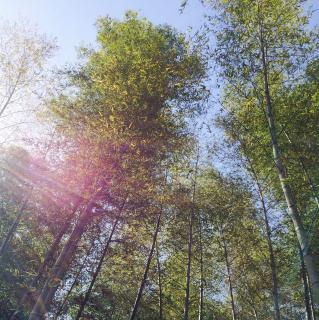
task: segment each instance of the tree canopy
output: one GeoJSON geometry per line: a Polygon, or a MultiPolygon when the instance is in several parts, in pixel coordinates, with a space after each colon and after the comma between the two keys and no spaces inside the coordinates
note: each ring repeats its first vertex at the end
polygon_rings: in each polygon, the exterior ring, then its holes
{"type": "MultiPolygon", "coordinates": [[[[55,46],[44,37],[25,29],[25,34],[11,38],[12,29],[4,30],[3,39],[11,39],[10,56],[0,55],[2,78],[18,79],[15,86],[10,82],[0,113],[0,120],[15,102],[14,94],[28,92],[34,84],[43,94],[36,100],[42,107],[38,111],[39,133],[21,143],[2,145],[0,163],[0,319],[20,320],[69,319],[124,319],[245,320],[316,319],[319,315],[319,246],[318,142],[319,96],[318,30],[310,25],[302,0],[214,0],[201,2],[207,13],[203,28],[191,36],[166,25],[156,25],[131,10],[121,20],[103,16],[97,20],[96,46],[79,48],[79,62],[55,72],[50,88],[40,79],[55,46]],[[23,61],[23,67],[15,69],[16,61],[23,61]],[[217,79],[218,87],[211,85],[217,79]]],[[[189,4],[181,2],[181,12],[189,4]]]]}

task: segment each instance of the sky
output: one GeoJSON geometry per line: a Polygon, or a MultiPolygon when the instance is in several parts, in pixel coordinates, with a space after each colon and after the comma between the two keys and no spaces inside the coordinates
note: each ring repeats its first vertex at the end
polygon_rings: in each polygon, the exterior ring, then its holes
{"type": "MultiPolygon", "coordinates": [[[[175,27],[179,30],[185,32],[192,26],[195,31],[199,28],[203,21],[204,9],[199,0],[189,0],[188,5],[182,15],[179,11],[182,0],[0,0],[0,19],[18,21],[22,19],[27,19],[30,23],[38,26],[39,31],[45,33],[50,37],[56,39],[59,48],[53,62],[58,65],[75,62],[77,57],[76,48],[81,45],[94,44],[95,40],[96,30],[94,24],[98,17],[108,15],[115,18],[122,18],[127,10],[135,10],[142,16],[147,18],[157,24],[162,24],[166,23],[175,27]]],[[[314,15],[313,22],[319,24],[319,0],[309,0],[308,3],[318,10],[314,15]]]]}
{"type": "MultiPolygon", "coordinates": [[[[0,0],[0,20],[6,20],[13,21],[26,20],[32,25],[36,25],[40,33],[44,33],[50,38],[55,39],[59,49],[52,60],[51,64],[61,67],[67,64],[75,63],[77,59],[77,55],[76,46],[95,44],[96,30],[94,25],[98,17],[109,15],[114,18],[122,19],[127,10],[133,10],[138,12],[141,17],[145,17],[157,24],[168,24],[183,32],[187,32],[191,26],[194,30],[198,30],[204,21],[204,16],[205,10],[199,0],[189,0],[184,12],[181,14],[179,10],[182,0],[0,0]]],[[[314,13],[312,24],[319,24],[319,0],[309,0],[308,3],[318,10],[314,13]]],[[[0,130],[0,146],[1,144],[1,137],[5,137],[4,132],[0,130]]]]}
{"type": "Polygon", "coordinates": [[[186,32],[189,26],[198,29],[203,21],[204,10],[199,0],[191,0],[182,15],[179,11],[181,0],[0,0],[0,18],[15,21],[26,19],[32,24],[37,25],[40,32],[46,33],[50,38],[56,38],[59,49],[54,59],[57,64],[71,63],[75,61],[77,56],[75,47],[85,44],[94,44],[95,40],[96,30],[94,25],[97,18],[103,16],[108,15],[115,18],[122,18],[127,10],[133,10],[157,24],[169,24],[181,31],[186,32]]]}
{"type": "MultiPolygon", "coordinates": [[[[59,48],[49,63],[49,67],[55,66],[60,67],[77,62],[77,52],[76,47],[95,44],[96,33],[95,22],[100,17],[108,15],[113,18],[123,19],[126,10],[134,10],[142,17],[147,18],[156,24],[168,24],[183,32],[187,32],[190,26],[194,30],[198,30],[203,22],[204,9],[199,0],[190,0],[182,15],[179,10],[182,0],[0,0],[0,23],[8,21],[13,22],[26,21],[37,29],[39,33],[45,33],[50,39],[55,39],[59,48]]],[[[6,112],[11,115],[0,119],[0,147],[11,142],[24,144],[23,138],[36,134],[39,125],[35,119],[31,118],[25,121],[25,112],[29,112],[29,106],[38,104],[32,99],[26,98],[11,106],[6,112]]]]}

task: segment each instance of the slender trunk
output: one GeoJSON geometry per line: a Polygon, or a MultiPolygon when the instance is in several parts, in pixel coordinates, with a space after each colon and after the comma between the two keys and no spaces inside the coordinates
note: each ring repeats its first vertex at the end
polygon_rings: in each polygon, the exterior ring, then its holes
{"type": "Polygon", "coordinates": [[[198,149],[195,168],[194,180],[193,183],[192,206],[189,216],[189,232],[188,237],[189,235],[188,244],[188,261],[187,265],[186,282],[185,295],[184,310],[184,314],[183,319],[185,320],[189,320],[189,316],[190,294],[190,281],[191,271],[192,257],[193,235],[193,227],[195,211],[195,200],[196,186],[197,174],[199,158],[199,151],[198,149]]]}
{"type": "Polygon", "coordinates": [[[84,267],[87,261],[92,248],[93,248],[94,244],[94,241],[93,241],[86,253],[86,257],[85,258],[80,266],[80,267],[74,278],[74,280],[72,284],[64,298],[58,310],[55,315],[55,318],[53,319],[57,320],[60,315],[62,312],[67,301],[69,297],[69,296],[73,290],[73,289],[76,285],[84,267]]]}
{"type": "Polygon", "coordinates": [[[255,320],[259,320],[257,311],[254,307],[253,309],[255,320]]]}
{"type": "Polygon", "coordinates": [[[288,209],[288,212],[293,222],[297,236],[304,258],[306,268],[308,273],[311,286],[313,293],[313,299],[316,311],[319,307],[319,276],[314,256],[308,243],[307,234],[298,211],[297,205],[295,199],[294,194],[288,181],[288,177],[286,171],[282,158],[281,150],[280,149],[277,138],[277,133],[274,118],[270,93],[268,79],[268,74],[264,42],[262,26],[260,29],[260,43],[262,67],[263,68],[264,92],[266,100],[266,114],[273,152],[273,156],[281,186],[284,194],[288,209]]]}
{"type": "MultiPolygon", "coordinates": [[[[5,239],[1,245],[0,250],[0,257],[4,254],[11,240],[13,235],[17,228],[24,213],[26,207],[29,200],[26,196],[23,201],[20,209],[18,214],[9,231],[5,239]]],[[[16,88],[16,86],[18,82],[21,75],[19,74],[15,85],[13,90],[9,96],[9,97],[3,108],[0,112],[0,118],[9,103],[16,88]]],[[[44,160],[51,146],[51,143],[50,143],[44,155],[44,160]]],[[[31,187],[30,191],[34,188],[32,187],[31,187]]]]}
{"type": "Polygon", "coordinates": [[[38,270],[36,277],[32,281],[26,291],[23,295],[19,302],[17,309],[15,310],[9,320],[16,320],[19,314],[22,309],[24,304],[30,301],[30,304],[34,304],[35,302],[33,294],[33,290],[37,287],[38,283],[49,264],[52,260],[59,247],[62,237],[65,235],[70,225],[70,221],[71,221],[73,217],[73,213],[77,210],[77,207],[67,219],[63,225],[60,231],[57,235],[54,241],[48,251],[42,264],[38,270]]]}
{"type": "Polygon", "coordinates": [[[23,200],[23,201],[19,211],[14,221],[11,226],[11,227],[6,236],[4,240],[1,245],[0,250],[0,257],[2,257],[6,251],[15,231],[16,231],[18,225],[22,217],[28,201],[27,197],[26,199],[23,200]]]}
{"type": "Polygon", "coordinates": [[[304,298],[306,310],[307,320],[312,320],[312,313],[310,299],[310,295],[308,283],[307,278],[306,270],[302,252],[302,251],[299,245],[300,264],[300,268],[301,276],[303,281],[304,291],[304,298]]]}
{"type": "Polygon", "coordinates": [[[50,306],[56,291],[58,288],[67,271],[73,257],[76,251],[78,244],[83,233],[84,233],[92,215],[92,211],[95,202],[91,200],[84,211],[81,215],[68,240],[55,263],[51,271],[50,275],[45,284],[29,316],[29,320],[43,320],[50,306]]]}
{"type": "Polygon", "coordinates": [[[65,235],[68,230],[70,226],[71,221],[75,212],[75,210],[74,210],[71,215],[67,218],[60,231],[57,235],[55,239],[47,253],[43,262],[38,271],[37,275],[33,280],[30,286],[32,288],[37,286],[38,282],[41,278],[46,269],[49,264],[53,259],[56,252],[57,252],[63,236],[65,235]]]}
{"type": "Polygon", "coordinates": [[[83,262],[80,268],[76,274],[76,275],[73,282],[71,286],[67,292],[60,306],[55,315],[54,320],[57,320],[58,318],[61,314],[62,313],[66,303],[71,293],[76,285],[78,281],[78,279],[81,273],[84,266],[84,264],[83,262]]]}
{"type": "Polygon", "coordinates": [[[264,219],[266,228],[267,240],[269,254],[269,258],[271,270],[272,278],[272,293],[273,297],[274,309],[275,318],[276,320],[280,320],[281,318],[280,312],[279,297],[278,287],[277,270],[275,257],[273,249],[273,245],[271,237],[271,229],[269,223],[267,211],[262,193],[260,191],[260,195],[262,203],[264,215],[264,219]]]}
{"type": "MultiPolygon", "coordinates": [[[[271,230],[269,222],[268,213],[263,192],[262,187],[259,181],[258,177],[251,160],[247,155],[247,152],[245,152],[246,156],[246,159],[248,163],[249,169],[251,171],[253,179],[256,185],[258,194],[262,207],[263,212],[266,231],[267,242],[269,255],[269,262],[271,270],[272,278],[272,292],[274,308],[274,320],[280,320],[281,318],[280,312],[279,295],[278,285],[277,272],[276,260],[275,258],[271,236],[271,230]]],[[[246,151],[245,144],[241,140],[239,136],[238,139],[241,143],[242,148],[246,151]]]]}
{"type": "Polygon", "coordinates": [[[261,202],[264,216],[264,221],[266,230],[268,250],[269,254],[269,260],[271,269],[272,279],[272,290],[274,309],[275,320],[280,320],[281,317],[280,314],[279,296],[278,287],[277,270],[276,263],[271,236],[271,229],[269,223],[268,215],[268,211],[266,207],[263,191],[256,174],[251,163],[249,159],[248,159],[258,192],[259,197],[261,202]]]}
{"type": "Polygon", "coordinates": [[[116,219],[113,225],[109,236],[106,244],[102,253],[100,260],[96,269],[94,273],[88,289],[83,300],[80,305],[80,307],[76,316],[75,319],[76,320],[80,319],[81,316],[88,301],[95,283],[105,258],[110,246],[113,236],[118,224],[120,218],[120,214],[119,214],[116,219]]]}
{"type": "Polygon", "coordinates": [[[22,75],[22,71],[21,73],[20,71],[15,82],[2,108],[1,107],[0,116],[1,117],[4,112],[7,108],[11,102],[14,94],[16,91],[22,75]]]}
{"type": "Polygon", "coordinates": [[[234,298],[232,281],[231,277],[230,266],[228,250],[226,243],[226,242],[223,238],[222,242],[223,241],[224,256],[226,265],[227,275],[229,286],[229,292],[231,300],[232,316],[232,320],[237,320],[235,305],[234,298]]]}
{"type": "MultiPolygon", "coordinates": [[[[303,171],[307,179],[314,198],[316,202],[318,208],[319,210],[319,201],[318,192],[317,188],[308,171],[303,160],[300,156],[298,156],[298,160],[303,171]]],[[[292,145],[293,149],[296,153],[298,152],[296,147],[295,145],[290,138],[289,133],[288,135],[287,131],[284,131],[285,134],[290,144],[292,145]]]]}
{"type": "Polygon", "coordinates": [[[156,243],[158,233],[160,228],[160,224],[162,213],[162,207],[161,210],[158,216],[155,230],[153,235],[153,239],[151,249],[149,253],[147,261],[144,272],[143,278],[140,285],[135,301],[131,314],[129,319],[132,320],[136,318],[140,301],[142,297],[144,286],[145,288],[145,283],[147,279],[148,274],[152,258],[156,243]]]}
{"type": "Polygon", "coordinates": [[[317,319],[316,315],[316,311],[314,307],[312,295],[312,291],[309,285],[309,277],[306,271],[307,284],[309,289],[309,294],[310,304],[311,308],[312,320],[316,320],[317,319]]]}
{"type": "Polygon", "coordinates": [[[188,262],[187,266],[186,283],[185,297],[184,312],[184,320],[188,320],[189,318],[189,314],[190,294],[190,278],[191,270],[192,254],[193,234],[193,223],[194,215],[193,211],[190,212],[189,221],[189,231],[188,250],[188,262]]]}
{"type": "Polygon", "coordinates": [[[199,237],[200,255],[200,288],[199,307],[199,312],[198,319],[201,320],[202,320],[203,316],[203,311],[204,293],[204,287],[203,268],[203,256],[202,237],[202,225],[201,216],[199,215],[199,237]]]}
{"type": "Polygon", "coordinates": [[[159,295],[159,320],[163,320],[163,305],[162,288],[162,278],[160,260],[159,253],[158,242],[156,242],[156,251],[157,265],[158,277],[159,295]]]}

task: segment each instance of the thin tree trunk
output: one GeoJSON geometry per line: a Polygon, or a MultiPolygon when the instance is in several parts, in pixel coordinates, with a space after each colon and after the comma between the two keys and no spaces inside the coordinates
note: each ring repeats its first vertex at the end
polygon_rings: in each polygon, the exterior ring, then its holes
{"type": "Polygon", "coordinates": [[[234,299],[233,288],[231,276],[230,267],[229,257],[228,250],[226,243],[227,242],[223,239],[222,238],[223,243],[224,255],[226,265],[227,275],[229,286],[229,292],[231,300],[232,316],[232,320],[237,320],[235,304],[234,299]]]}
{"type": "Polygon", "coordinates": [[[273,249],[273,245],[271,237],[271,229],[269,224],[268,211],[266,207],[265,200],[262,188],[260,183],[258,177],[251,160],[248,156],[246,151],[245,144],[241,140],[239,136],[238,138],[246,155],[246,159],[248,163],[249,169],[251,171],[253,179],[256,185],[259,198],[262,205],[264,220],[266,231],[267,241],[269,256],[269,261],[271,269],[272,279],[272,290],[274,309],[274,315],[275,320],[280,320],[281,318],[280,312],[279,295],[278,287],[277,270],[276,261],[273,249]]]}
{"type": "MultiPolygon", "coordinates": [[[[303,171],[307,179],[315,200],[318,208],[319,210],[319,202],[318,191],[315,184],[310,175],[307,169],[303,160],[300,156],[298,156],[298,160],[303,171]]],[[[296,147],[295,145],[290,138],[289,133],[288,135],[287,131],[284,131],[285,134],[290,144],[292,145],[293,149],[296,153],[298,152],[296,147]]]]}
{"type": "Polygon", "coordinates": [[[147,279],[148,274],[152,258],[156,243],[157,239],[158,231],[159,233],[161,219],[162,213],[162,207],[161,210],[158,216],[155,230],[154,231],[152,244],[151,249],[149,253],[143,276],[135,301],[131,314],[129,319],[132,320],[136,318],[140,301],[142,297],[144,286],[145,288],[145,283],[147,279]]]}
{"type": "MultiPolygon", "coordinates": [[[[26,197],[25,197],[23,201],[20,209],[18,214],[9,231],[5,239],[1,245],[0,250],[0,257],[4,254],[11,240],[13,235],[16,230],[25,211],[25,209],[30,198],[26,197]]],[[[16,84],[15,84],[14,88],[3,108],[0,113],[0,118],[10,101],[15,90],[16,84]]],[[[44,155],[44,160],[51,147],[52,141],[51,141],[47,148],[47,149],[44,155]]],[[[17,82],[20,77],[20,74],[17,79],[17,82]]],[[[31,187],[30,191],[34,188],[32,187],[31,187]]]]}
{"type": "Polygon", "coordinates": [[[199,214],[199,237],[200,255],[200,289],[199,306],[199,310],[198,319],[201,320],[202,320],[203,316],[203,311],[204,293],[204,287],[203,268],[203,256],[202,237],[202,224],[201,217],[199,214]]]}
{"type": "Polygon", "coordinates": [[[306,310],[307,320],[313,320],[312,318],[312,314],[310,298],[309,286],[308,285],[306,270],[305,266],[302,252],[300,247],[299,245],[300,264],[301,268],[300,268],[302,280],[303,280],[304,292],[304,296],[305,306],[306,310]]]}
{"type": "Polygon", "coordinates": [[[262,188],[249,158],[247,158],[250,166],[251,171],[257,187],[258,193],[262,207],[264,216],[264,220],[266,231],[268,248],[269,256],[269,260],[271,269],[272,279],[272,291],[274,308],[275,320],[280,320],[281,317],[280,314],[279,296],[278,287],[277,270],[276,263],[271,236],[271,229],[269,223],[268,215],[268,211],[266,207],[265,201],[262,188]]]}
{"type": "Polygon", "coordinates": [[[95,203],[93,198],[88,204],[86,208],[80,217],[69,238],[67,242],[64,246],[62,250],[51,271],[50,275],[45,284],[29,316],[29,320],[43,320],[50,306],[56,291],[58,288],[67,271],[73,257],[76,251],[78,244],[82,235],[85,231],[88,224],[91,219],[92,215],[92,210],[95,203]]]}
{"type": "Polygon", "coordinates": [[[282,158],[281,150],[280,149],[277,138],[277,133],[274,119],[272,103],[269,89],[267,65],[264,41],[264,37],[262,27],[262,21],[261,19],[260,36],[261,62],[262,62],[264,87],[264,92],[266,100],[266,114],[273,152],[273,156],[281,186],[285,197],[288,209],[288,212],[293,222],[297,236],[304,258],[306,268],[308,273],[311,286],[313,293],[313,299],[316,311],[318,310],[319,304],[319,276],[315,260],[308,243],[307,234],[299,214],[294,194],[288,181],[288,177],[286,171],[282,158]]]}
{"type": "Polygon", "coordinates": [[[86,253],[86,257],[85,258],[80,266],[80,267],[74,278],[74,280],[72,284],[64,298],[58,310],[55,315],[55,318],[53,319],[57,320],[60,315],[62,312],[67,301],[69,296],[73,290],[73,289],[76,285],[84,267],[87,261],[92,248],[93,248],[94,244],[94,241],[93,241],[86,253]]]}
{"type": "Polygon", "coordinates": [[[193,229],[195,210],[195,200],[196,186],[197,174],[199,158],[199,151],[198,149],[195,168],[194,180],[193,183],[192,206],[189,216],[189,232],[188,237],[189,235],[188,244],[188,261],[187,265],[186,282],[185,295],[184,310],[184,314],[183,319],[185,320],[189,320],[189,316],[190,294],[190,283],[191,269],[192,257],[193,235],[193,229]]]}
{"type": "Polygon", "coordinates": [[[68,230],[70,226],[71,221],[73,217],[73,215],[77,209],[75,209],[69,217],[68,216],[60,231],[57,235],[55,239],[47,253],[43,262],[38,271],[37,275],[33,280],[30,286],[32,288],[37,286],[38,282],[41,278],[46,269],[49,264],[53,259],[56,252],[57,252],[63,236],[65,235],[68,230]]]}
{"type": "Polygon", "coordinates": [[[57,320],[59,316],[60,316],[63,311],[65,305],[71,293],[76,285],[78,281],[78,279],[82,271],[84,266],[84,262],[83,262],[78,271],[71,286],[67,292],[60,306],[55,315],[54,320],[57,320]]]}
{"type": "Polygon", "coordinates": [[[316,320],[317,319],[316,315],[316,311],[313,304],[312,291],[309,285],[309,277],[306,271],[307,284],[309,289],[309,296],[311,308],[312,320],[316,320]]]}
{"type": "Polygon", "coordinates": [[[120,217],[120,212],[113,225],[109,236],[106,244],[102,253],[100,260],[96,269],[94,273],[88,289],[83,300],[80,305],[80,307],[76,316],[75,320],[81,319],[80,318],[89,299],[93,288],[104,261],[105,258],[110,246],[113,236],[118,224],[120,217]]]}
{"type": "Polygon", "coordinates": [[[186,285],[185,296],[184,315],[184,320],[188,320],[189,318],[189,314],[190,294],[190,278],[191,270],[192,254],[193,234],[193,223],[194,215],[193,211],[190,212],[189,221],[189,231],[188,250],[188,262],[187,266],[186,285]]]}
{"type": "Polygon", "coordinates": [[[54,255],[57,251],[60,244],[62,238],[66,233],[70,225],[70,221],[72,220],[74,212],[77,210],[77,207],[67,219],[63,225],[60,231],[57,235],[54,241],[48,251],[43,262],[40,267],[36,276],[32,281],[24,294],[19,302],[17,309],[15,310],[9,320],[17,320],[18,315],[22,309],[24,304],[29,300],[33,304],[37,301],[34,301],[34,297],[30,295],[37,286],[39,281],[41,278],[47,267],[52,260],[54,255]]]}
{"type": "Polygon", "coordinates": [[[157,267],[158,277],[159,295],[159,320],[163,320],[163,305],[162,288],[162,278],[160,261],[159,252],[158,243],[156,240],[156,249],[157,267]]]}
{"type": "Polygon", "coordinates": [[[12,98],[17,89],[18,85],[22,75],[22,71],[21,73],[20,71],[15,82],[11,90],[11,91],[8,96],[0,112],[0,118],[4,112],[7,108],[11,102],[12,100],[12,98]]]}
{"type": "Polygon", "coordinates": [[[273,297],[274,309],[275,318],[276,320],[280,320],[281,318],[280,312],[279,297],[278,287],[277,270],[276,262],[274,253],[273,249],[273,245],[271,237],[271,229],[269,223],[268,215],[263,196],[261,189],[260,188],[259,192],[264,214],[264,219],[266,230],[269,255],[269,260],[271,269],[272,279],[272,293],[273,297]]]}
{"type": "Polygon", "coordinates": [[[16,231],[18,225],[22,217],[26,207],[28,200],[26,197],[23,201],[19,211],[14,221],[11,226],[10,230],[8,232],[4,240],[1,245],[0,250],[0,257],[2,257],[6,251],[15,231],[16,231]]]}

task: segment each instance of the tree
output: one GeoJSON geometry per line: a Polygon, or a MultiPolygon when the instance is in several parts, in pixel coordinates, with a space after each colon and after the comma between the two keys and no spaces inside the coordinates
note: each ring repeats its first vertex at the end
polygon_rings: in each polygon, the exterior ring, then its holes
{"type": "Polygon", "coordinates": [[[83,157],[84,161],[90,161],[94,155],[93,166],[95,170],[90,187],[87,185],[90,200],[81,215],[53,268],[30,315],[30,319],[42,319],[49,307],[60,282],[64,278],[82,235],[93,221],[97,202],[116,208],[123,199],[123,191],[133,201],[132,194],[139,190],[140,195],[148,193],[145,199],[150,202],[150,191],[156,181],[161,179],[161,163],[182,146],[185,139],[182,133],[184,122],[182,114],[191,114],[206,92],[201,83],[205,75],[205,65],[199,52],[187,50],[187,42],[184,36],[167,27],[156,27],[145,20],[138,20],[135,14],[129,13],[123,23],[107,18],[99,20],[98,40],[101,48],[92,52],[83,50],[87,60],[83,67],[75,72],[70,72],[71,84],[78,88],[76,96],[62,96],[52,102],[51,109],[56,116],[57,128],[73,140],[75,147],[86,145],[84,149],[77,148],[78,154],[90,154],[90,158],[83,157]],[[175,108],[181,113],[177,118],[175,108]]]}
{"type": "MultiPolygon", "coordinates": [[[[217,42],[216,59],[222,70],[222,75],[227,87],[226,95],[233,96],[230,100],[232,116],[238,117],[242,123],[244,117],[250,118],[248,126],[254,125],[247,111],[255,109],[254,114],[259,113],[262,131],[246,131],[245,133],[252,141],[254,135],[260,135],[272,145],[270,149],[268,145],[268,158],[265,163],[267,167],[274,165],[277,172],[277,180],[283,192],[290,216],[294,224],[297,236],[302,249],[314,296],[317,306],[319,302],[318,270],[316,258],[309,244],[308,238],[302,217],[298,209],[298,205],[295,193],[290,182],[294,177],[288,176],[286,152],[282,147],[280,136],[280,121],[275,117],[279,107],[280,93],[292,87],[291,79],[296,79],[301,66],[312,54],[311,34],[306,30],[308,19],[302,12],[301,1],[294,1],[288,5],[285,1],[277,1],[216,1],[214,4],[219,13],[220,30],[217,34],[217,42]],[[272,151],[272,161],[270,157],[272,151]]],[[[260,148],[259,144],[255,142],[254,148],[260,148]]]]}
{"type": "Polygon", "coordinates": [[[17,135],[17,131],[19,131],[19,126],[29,124],[31,115],[36,113],[32,111],[37,109],[35,105],[37,100],[45,95],[48,85],[47,81],[48,75],[48,71],[46,65],[56,49],[55,43],[39,32],[25,21],[18,23],[14,23],[7,21],[3,21],[0,27],[1,31],[0,42],[0,96],[0,125],[3,136],[2,143],[6,143],[11,139],[13,134],[17,135]]]}

